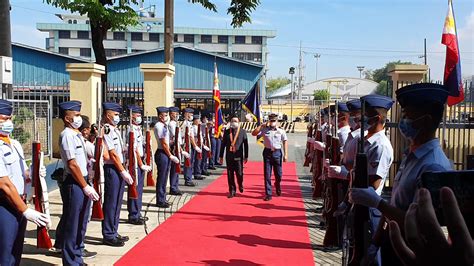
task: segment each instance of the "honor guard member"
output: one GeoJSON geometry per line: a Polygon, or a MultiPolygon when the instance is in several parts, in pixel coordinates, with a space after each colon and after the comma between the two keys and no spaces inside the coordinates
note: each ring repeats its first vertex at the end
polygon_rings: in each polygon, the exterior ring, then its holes
{"type": "Polygon", "coordinates": [[[62,240],[61,246],[62,254],[62,263],[65,265],[83,265],[82,251],[83,244],[91,207],[91,200],[95,201],[99,200],[99,195],[89,183],[87,165],[88,158],[85,143],[81,133],[78,129],[81,127],[83,121],[80,114],[81,106],[81,102],[77,101],[64,102],[59,104],[60,111],[60,115],[64,123],[65,129],[61,132],[59,140],[61,157],[65,170],[64,180],[61,187],[63,199],[63,211],[60,223],[62,224],[61,228],[62,240]]]}
{"type": "Polygon", "coordinates": [[[183,142],[184,149],[183,150],[183,157],[190,160],[192,162],[188,168],[184,163],[184,171],[185,186],[193,187],[196,185],[193,181],[193,165],[195,153],[193,148],[194,144],[193,127],[192,128],[193,114],[194,110],[191,108],[184,108],[184,121],[182,126],[183,142]],[[186,128],[188,131],[188,135],[186,135],[186,128]],[[185,146],[188,141],[188,147],[185,146]],[[187,149],[190,153],[186,152],[187,149]],[[186,140],[187,137],[187,141],[186,140]]]}
{"type": "Polygon", "coordinates": [[[142,120],[142,108],[134,105],[129,106],[129,110],[132,114],[132,126],[127,130],[134,132],[134,142],[135,156],[135,160],[137,164],[137,185],[138,199],[127,199],[128,223],[136,225],[143,225],[146,219],[146,218],[141,215],[142,204],[142,200],[144,184],[144,180],[146,173],[152,170],[151,166],[146,165],[144,162],[144,141],[142,127],[141,128],[142,120]]]}
{"type": "Polygon", "coordinates": [[[169,147],[169,138],[170,136],[168,127],[169,115],[168,117],[169,108],[165,107],[157,107],[158,121],[155,125],[154,130],[157,141],[157,150],[155,153],[155,162],[157,166],[157,171],[158,175],[156,185],[156,205],[161,208],[169,208],[170,204],[166,200],[166,187],[171,163],[179,163],[180,161],[177,157],[172,154],[169,147]]]}
{"type": "MultiPolygon", "coordinates": [[[[401,163],[394,180],[390,203],[384,201],[372,186],[366,189],[351,189],[350,198],[354,203],[378,209],[384,217],[397,223],[400,228],[404,228],[404,218],[410,204],[414,201],[415,195],[421,183],[421,177],[424,172],[433,171],[447,171],[452,169],[451,164],[440,146],[440,141],[436,137],[436,131],[442,119],[445,104],[448,94],[447,88],[443,85],[428,83],[421,83],[402,87],[396,91],[397,99],[401,107],[401,118],[399,122],[399,130],[402,135],[409,143],[408,150],[401,163]]],[[[382,265],[402,265],[393,251],[387,231],[382,244],[382,265]]],[[[382,230],[383,224],[377,230],[382,230]]]]}
{"type": "Polygon", "coordinates": [[[209,161],[210,157],[209,159],[208,152],[212,150],[211,149],[210,147],[206,145],[206,138],[209,142],[208,145],[210,145],[209,130],[208,120],[207,115],[203,115],[201,118],[201,124],[202,146],[203,151],[201,164],[200,169],[201,167],[201,174],[207,176],[211,175],[209,171],[208,173],[209,161]],[[207,136],[206,133],[206,128],[207,130],[207,136]]]}
{"type": "MultiPolygon", "coordinates": [[[[348,136],[350,132],[349,119],[349,110],[346,104],[342,102],[338,102],[337,105],[338,116],[337,119],[337,125],[335,125],[336,121],[336,105],[331,105],[329,109],[328,109],[331,113],[331,120],[333,120],[328,122],[333,126],[337,126],[337,133],[340,145],[340,150],[342,154],[343,148],[348,136]]],[[[316,150],[324,151],[327,145],[324,143],[325,137],[330,127],[328,124],[324,129],[325,133],[323,133],[323,142],[318,141],[314,141],[313,146],[316,150]]]]}
{"type": "MultiPolygon", "coordinates": [[[[19,265],[23,250],[24,238],[27,220],[32,222],[39,226],[45,226],[51,223],[49,215],[41,213],[29,208],[22,199],[25,191],[25,181],[31,182],[22,147],[18,141],[10,138],[10,135],[14,128],[12,120],[12,114],[13,110],[12,103],[6,100],[0,99],[0,265],[19,265]]],[[[41,165],[39,173],[43,179],[46,175],[46,169],[41,165]]]]}
{"type": "Polygon", "coordinates": [[[272,199],[271,171],[273,170],[275,177],[275,183],[276,193],[279,197],[281,194],[281,187],[280,185],[282,177],[282,161],[287,161],[288,157],[288,145],[287,141],[288,139],[285,131],[277,126],[277,114],[271,113],[269,116],[269,120],[266,124],[262,124],[252,131],[252,136],[263,136],[264,140],[264,147],[263,154],[264,166],[265,188],[266,197],[263,200],[268,201],[272,199]]]}
{"type": "Polygon", "coordinates": [[[192,135],[194,140],[192,143],[194,152],[193,171],[193,176],[195,180],[204,180],[205,178],[202,174],[201,163],[202,159],[199,159],[199,156],[202,156],[203,150],[202,152],[203,144],[202,132],[199,136],[198,132],[198,128],[201,126],[200,119],[200,114],[193,115],[192,135]]]}
{"type": "Polygon", "coordinates": [[[248,141],[246,132],[240,126],[238,117],[234,116],[231,120],[230,124],[230,128],[225,130],[223,140],[222,146],[220,152],[220,161],[222,165],[223,159],[224,151],[226,151],[226,161],[228,181],[229,191],[228,199],[234,197],[236,193],[236,189],[234,173],[237,177],[238,187],[239,185],[239,190],[242,194],[244,192],[243,181],[243,164],[248,162],[248,141]]]}
{"type": "Polygon", "coordinates": [[[122,111],[122,107],[118,104],[113,102],[104,102],[103,107],[104,141],[105,145],[104,158],[104,173],[105,183],[103,209],[104,211],[104,219],[102,223],[103,244],[111,246],[123,246],[129,238],[118,234],[118,230],[121,206],[126,183],[129,185],[133,184],[133,179],[124,167],[123,143],[119,129],[117,127],[120,121],[120,115],[122,111]]]}
{"type": "MultiPolygon", "coordinates": [[[[175,143],[176,129],[179,125],[178,126],[179,107],[169,107],[169,111],[170,121],[168,124],[169,134],[170,135],[169,140],[170,145],[169,150],[176,156],[177,156],[174,152],[177,145],[181,155],[183,153],[182,148],[182,140],[183,132],[179,131],[178,139],[178,143],[175,143]]],[[[178,196],[183,194],[179,189],[179,173],[176,172],[176,164],[171,162],[170,171],[170,195],[176,195],[178,196]]],[[[177,158],[180,159],[182,158],[177,158]]]]}
{"type": "Polygon", "coordinates": [[[212,114],[209,114],[209,121],[208,123],[210,143],[211,152],[211,156],[209,159],[209,165],[208,169],[211,170],[216,170],[215,166],[217,165],[218,161],[216,161],[216,153],[218,154],[217,157],[219,157],[220,150],[220,146],[218,150],[216,144],[215,131],[215,126],[212,114]]]}

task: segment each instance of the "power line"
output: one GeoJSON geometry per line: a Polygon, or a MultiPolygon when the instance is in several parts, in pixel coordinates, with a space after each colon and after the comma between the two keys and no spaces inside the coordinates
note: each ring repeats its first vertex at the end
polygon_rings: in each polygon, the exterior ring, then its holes
{"type": "Polygon", "coordinates": [[[56,15],[56,13],[40,10],[32,8],[25,7],[12,4],[10,5],[13,7],[27,10],[43,13],[56,15]]]}

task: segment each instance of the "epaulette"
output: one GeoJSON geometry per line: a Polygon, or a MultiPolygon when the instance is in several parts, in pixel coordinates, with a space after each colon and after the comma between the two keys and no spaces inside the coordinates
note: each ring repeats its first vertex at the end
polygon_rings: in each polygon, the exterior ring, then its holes
{"type": "Polygon", "coordinates": [[[104,127],[104,132],[105,134],[109,134],[111,132],[110,129],[109,125],[107,124],[105,124],[104,127]]]}

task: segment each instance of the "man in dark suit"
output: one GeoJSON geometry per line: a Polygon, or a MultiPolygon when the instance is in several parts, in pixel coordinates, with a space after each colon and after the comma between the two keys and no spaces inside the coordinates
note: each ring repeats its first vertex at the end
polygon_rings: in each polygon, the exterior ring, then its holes
{"type": "Polygon", "coordinates": [[[236,193],[236,186],[235,182],[234,173],[236,175],[239,187],[239,190],[242,194],[244,190],[243,185],[243,164],[247,163],[248,157],[248,141],[246,131],[240,127],[238,118],[234,116],[231,120],[229,128],[225,130],[220,151],[220,163],[223,164],[223,157],[225,149],[226,151],[226,159],[228,180],[229,192],[228,198],[234,197],[236,193]]]}

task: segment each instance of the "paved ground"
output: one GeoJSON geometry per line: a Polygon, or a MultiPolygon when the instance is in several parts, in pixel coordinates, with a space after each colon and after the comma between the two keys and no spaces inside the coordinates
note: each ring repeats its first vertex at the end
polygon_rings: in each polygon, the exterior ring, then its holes
{"type": "MultiPolygon", "coordinates": [[[[88,250],[100,253],[96,258],[85,260],[90,265],[110,265],[124,254],[132,247],[150,232],[162,223],[191,199],[199,191],[221,175],[223,169],[214,170],[212,175],[203,181],[200,181],[198,186],[194,188],[182,187],[182,191],[185,192],[183,196],[168,196],[168,200],[172,203],[172,208],[168,209],[160,209],[152,205],[155,201],[154,195],[154,188],[149,187],[145,188],[143,214],[150,219],[145,226],[139,226],[127,224],[123,218],[127,218],[126,202],[122,206],[122,210],[121,214],[122,220],[118,230],[120,234],[129,236],[130,239],[124,247],[117,248],[101,245],[101,222],[93,221],[89,224],[85,243],[88,250]]],[[[313,247],[314,256],[316,265],[340,265],[341,253],[337,252],[328,253],[317,250],[317,245],[321,245],[325,232],[315,227],[320,221],[321,215],[314,211],[318,203],[311,199],[312,192],[309,169],[302,167],[306,138],[306,134],[289,134],[290,142],[289,161],[297,161],[297,171],[304,198],[309,227],[309,233],[313,247]]],[[[27,229],[23,259],[21,265],[56,265],[61,264],[60,256],[48,251],[35,249],[36,239],[35,227],[30,223],[27,229]]],[[[52,219],[54,227],[49,231],[54,240],[55,228],[59,220],[61,209],[61,202],[58,189],[50,193],[52,219]]],[[[249,160],[256,161],[262,160],[262,151],[261,147],[255,144],[255,138],[250,136],[250,156],[249,160]]]]}

